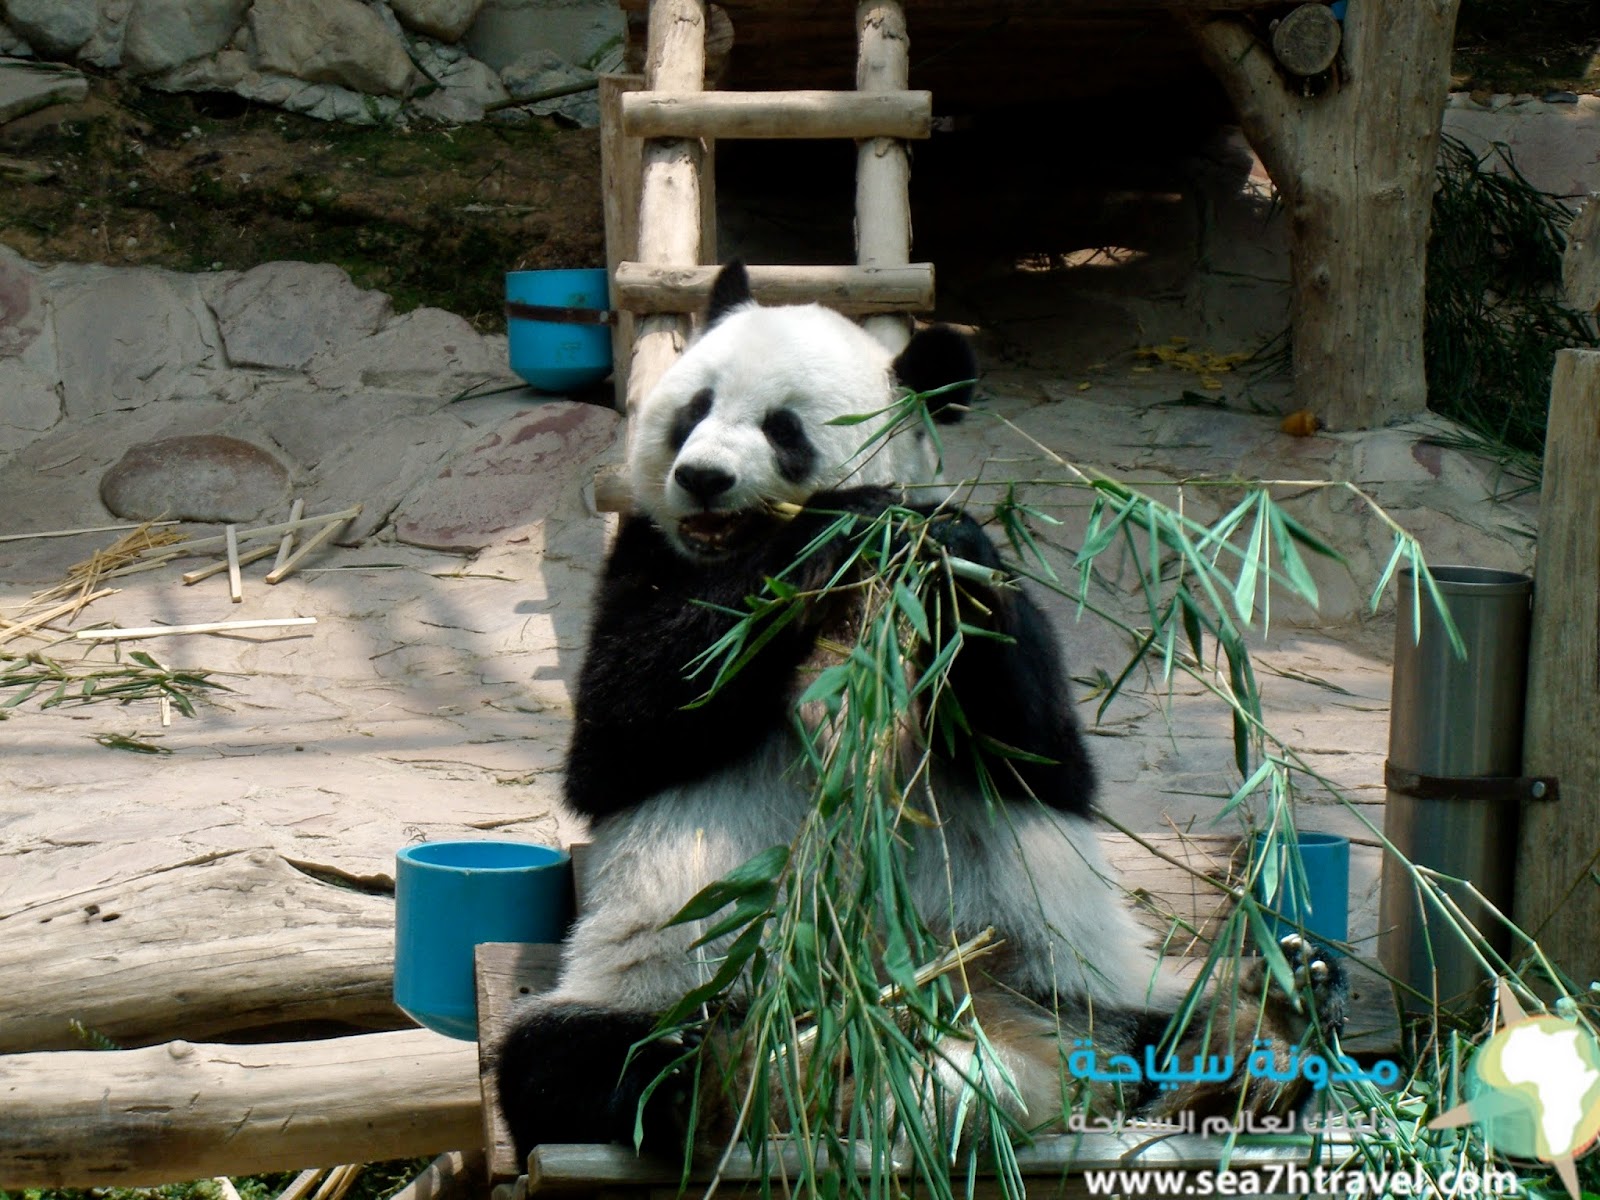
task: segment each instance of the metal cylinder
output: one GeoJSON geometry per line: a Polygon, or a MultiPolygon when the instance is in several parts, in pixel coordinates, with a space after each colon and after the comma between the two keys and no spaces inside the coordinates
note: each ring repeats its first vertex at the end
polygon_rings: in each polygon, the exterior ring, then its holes
{"type": "MultiPolygon", "coordinates": [[[[1526,574],[1448,565],[1431,570],[1467,650],[1465,659],[1457,657],[1425,587],[1415,593],[1411,571],[1401,571],[1393,675],[1385,828],[1386,837],[1410,862],[1471,883],[1491,904],[1508,914],[1512,903],[1520,798],[1513,782],[1520,772],[1532,581],[1526,574]],[[1420,607],[1420,637],[1415,637],[1414,599],[1420,607]]],[[[1402,865],[1388,857],[1384,863],[1380,916],[1380,954],[1388,970],[1421,996],[1407,996],[1408,1006],[1421,1008],[1436,998],[1442,1006],[1460,1010],[1476,1003],[1489,976],[1432,903],[1419,910],[1413,879],[1402,865]]],[[[1501,925],[1464,887],[1447,884],[1443,888],[1502,955],[1510,948],[1501,925]]]]}

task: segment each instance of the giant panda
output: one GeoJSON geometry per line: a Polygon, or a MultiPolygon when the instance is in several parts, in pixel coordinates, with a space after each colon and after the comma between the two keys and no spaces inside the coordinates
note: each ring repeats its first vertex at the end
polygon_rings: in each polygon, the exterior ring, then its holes
{"type": "MultiPolygon", "coordinates": [[[[574,724],[565,775],[565,803],[591,823],[585,911],[572,930],[555,990],[529,1001],[496,1054],[499,1098],[520,1155],[539,1142],[634,1142],[637,1118],[646,1150],[681,1151],[690,1099],[684,1087],[658,1087],[641,1097],[680,1050],[649,1040],[659,1015],[706,978],[709,950],[692,948],[702,924],[667,927],[692,895],[796,832],[810,801],[792,711],[819,644],[848,613],[819,611],[786,627],[706,703],[704,679],[689,679],[686,666],[728,629],[745,600],[792,562],[832,518],[907,502],[900,485],[930,482],[937,455],[925,428],[913,425],[859,453],[880,415],[908,390],[937,394],[928,402],[942,420],[960,416],[977,366],[965,338],[946,326],[919,331],[897,356],[841,314],[816,305],[768,307],[752,302],[745,268],[731,263],[716,278],[701,332],[632,414],[626,463],[635,510],[622,520],[600,582],[585,660],[576,687],[574,724]]],[[[977,736],[989,736],[1026,754],[998,776],[1006,820],[997,821],[958,762],[945,763],[940,811],[944,845],[958,847],[922,901],[928,921],[969,933],[992,925],[1004,939],[1004,958],[991,967],[1018,1108],[1030,1123],[1062,1104],[1060,1038],[1088,1030],[1111,1052],[1154,1038],[1169,1014],[1153,995],[1154,956],[1103,860],[1092,812],[1096,779],[1070,700],[1057,639],[1044,615],[1021,589],[992,587],[981,599],[996,634],[966,643],[956,658],[950,681],[977,736]]],[[[1239,1029],[1293,1043],[1306,1035],[1310,1014],[1328,1027],[1342,1019],[1342,974],[1310,943],[1287,944],[1301,980],[1320,992],[1311,1008],[1279,993],[1270,1013],[1255,1009],[1237,1018],[1239,1029]]],[[[978,523],[960,511],[913,499],[951,554],[1000,570],[1003,561],[978,523]]],[[[1244,975],[1246,1005],[1268,1006],[1273,992],[1260,969],[1244,975]]],[[[1256,1108],[1297,1104],[1302,1097],[1255,1096],[1256,1108]]],[[[825,553],[808,561],[824,579],[833,565],[825,553]]],[[[1236,1092],[1202,1099],[1226,1113],[1236,1092]]],[[[1134,1099],[1170,1112],[1178,1097],[1134,1099]]]]}

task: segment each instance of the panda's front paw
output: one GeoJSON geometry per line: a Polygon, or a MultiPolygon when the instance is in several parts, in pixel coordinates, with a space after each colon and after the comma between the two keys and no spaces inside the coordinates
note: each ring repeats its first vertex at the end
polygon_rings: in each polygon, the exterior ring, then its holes
{"type": "Polygon", "coordinates": [[[1296,994],[1288,997],[1281,996],[1281,989],[1269,987],[1269,998],[1288,1002],[1318,1028],[1325,1041],[1342,1030],[1347,1015],[1349,988],[1347,975],[1339,959],[1324,947],[1295,932],[1281,937],[1278,943],[1293,973],[1296,994]]]}

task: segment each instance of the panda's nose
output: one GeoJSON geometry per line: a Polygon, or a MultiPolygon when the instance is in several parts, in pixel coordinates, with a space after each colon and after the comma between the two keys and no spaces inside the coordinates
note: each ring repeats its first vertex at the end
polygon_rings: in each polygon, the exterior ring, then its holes
{"type": "Polygon", "coordinates": [[[674,479],[683,489],[705,506],[710,507],[717,498],[729,490],[735,482],[735,476],[721,468],[689,465],[679,465],[674,472],[674,479]]]}

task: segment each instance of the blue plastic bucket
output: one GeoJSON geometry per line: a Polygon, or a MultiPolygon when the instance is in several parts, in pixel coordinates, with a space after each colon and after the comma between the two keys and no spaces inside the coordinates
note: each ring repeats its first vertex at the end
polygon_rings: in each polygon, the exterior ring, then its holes
{"type": "Polygon", "coordinates": [[[495,841],[454,841],[416,844],[397,853],[394,999],[397,1006],[423,1026],[456,1039],[477,1040],[475,946],[489,942],[556,942],[562,939],[571,916],[571,863],[566,851],[530,843],[495,841]]]}
{"type": "Polygon", "coordinates": [[[607,270],[591,269],[513,271],[506,274],[507,325],[510,368],[531,386],[542,391],[564,393],[598,383],[610,373],[612,366],[611,321],[607,270]]]}
{"type": "MultiPolygon", "coordinates": [[[[1301,929],[1314,940],[1324,944],[1348,941],[1348,905],[1350,841],[1342,835],[1302,831],[1297,834],[1298,853],[1304,869],[1304,889],[1290,876],[1294,870],[1289,847],[1281,835],[1274,837],[1270,852],[1275,860],[1275,889],[1267,896],[1264,870],[1257,870],[1255,890],[1259,902],[1278,913],[1282,919],[1267,918],[1277,937],[1301,929]]],[[[1254,858],[1262,859],[1267,834],[1257,833],[1254,845],[1254,858]]]]}

